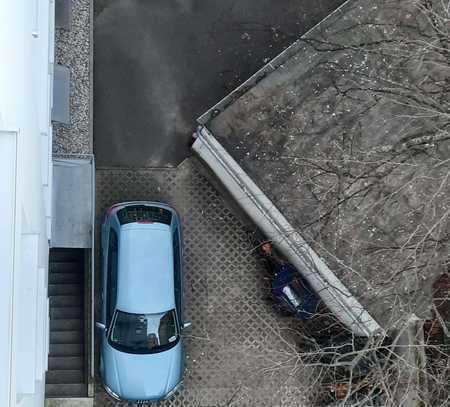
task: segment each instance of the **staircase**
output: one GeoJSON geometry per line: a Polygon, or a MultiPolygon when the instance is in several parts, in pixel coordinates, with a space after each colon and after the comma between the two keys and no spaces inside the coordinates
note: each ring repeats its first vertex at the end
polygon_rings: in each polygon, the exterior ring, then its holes
{"type": "Polygon", "coordinates": [[[48,370],[46,376],[46,397],[64,398],[69,397],[87,397],[85,339],[84,296],[84,272],[85,266],[84,253],[82,249],[50,249],[48,294],[50,303],[50,341],[48,370]]]}

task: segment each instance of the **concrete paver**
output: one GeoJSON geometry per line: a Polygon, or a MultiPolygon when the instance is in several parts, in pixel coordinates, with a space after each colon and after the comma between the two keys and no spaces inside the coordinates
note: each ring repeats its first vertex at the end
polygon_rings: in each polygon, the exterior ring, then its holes
{"type": "MultiPolygon", "coordinates": [[[[295,336],[291,329],[298,324],[289,318],[282,318],[272,312],[271,303],[267,300],[269,287],[262,264],[255,255],[242,221],[235,217],[217,191],[198,169],[199,163],[191,157],[176,169],[97,169],[97,232],[107,206],[120,201],[140,199],[164,201],[174,206],[180,213],[183,225],[186,315],[192,322],[192,330],[186,333],[187,364],[184,385],[170,400],[152,405],[165,406],[297,406],[302,406],[301,383],[303,372],[294,370],[295,336]]],[[[128,403],[115,402],[97,385],[95,406],[128,406],[128,403]]]]}

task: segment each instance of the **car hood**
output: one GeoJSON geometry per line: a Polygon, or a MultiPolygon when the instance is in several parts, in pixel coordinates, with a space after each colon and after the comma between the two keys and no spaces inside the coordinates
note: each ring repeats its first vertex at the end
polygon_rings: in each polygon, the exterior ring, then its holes
{"type": "Polygon", "coordinates": [[[133,401],[146,400],[157,400],[162,399],[181,381],[183,372],[183,355],[182,344],[181,341],[169,350],[153,354],[131,354],[119,351],[107,344],[103,355],[104,359],[104,384],[117,395],[120,399],[133,401]]]}

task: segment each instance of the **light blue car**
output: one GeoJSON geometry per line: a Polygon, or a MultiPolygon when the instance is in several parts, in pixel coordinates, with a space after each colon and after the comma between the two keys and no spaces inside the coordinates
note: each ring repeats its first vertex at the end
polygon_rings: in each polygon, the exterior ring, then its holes
{"type": "Polygon", "coordinates": [[[185,323],[183,318],[182,245],[180,220],[175,210],[165,204],[139,201],[116,204],[108,209],[101,233],[102,261],[101,321],[97,322],[101,337],[100,372],[104,388],[110,396],[118,400],[136,402],[155,401],[169,398],[175,392],[182,382],[184,367],[184,347],[181,331],[191,323],[185,323]]]}

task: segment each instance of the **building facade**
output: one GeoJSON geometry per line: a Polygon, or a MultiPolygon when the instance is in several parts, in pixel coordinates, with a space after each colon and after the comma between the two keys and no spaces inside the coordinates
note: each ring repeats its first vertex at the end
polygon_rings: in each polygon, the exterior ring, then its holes
{"type": "Polygon", "coordinates": [[[49,335],[49,326],[47,286],[49,241],[51,237],[52,143],[52,108],[54,52],[54,0],[27,0],[11,1],[1,0],[0,5],[0,153],[0,178],[1,190],[0,209],[2,216],[0,223],[0,333],[0,406],[43,406],[44,401],[49,335]]]}

